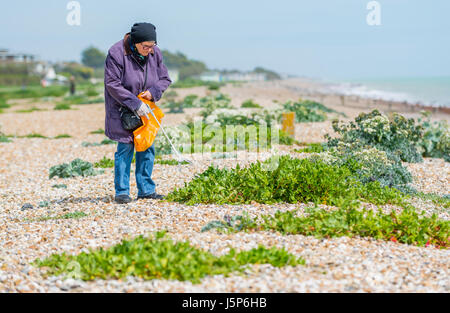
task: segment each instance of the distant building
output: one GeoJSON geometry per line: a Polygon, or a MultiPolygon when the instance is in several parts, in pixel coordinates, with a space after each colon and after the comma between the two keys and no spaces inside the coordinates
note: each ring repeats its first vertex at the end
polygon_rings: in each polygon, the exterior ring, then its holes
{"type": "Polygon", "coordinates": [[[234,71],[232,72],[222,73],[218,71],[207,71],[197,76],[197,78],[203,81],[225,82],[226,81],[266,81],[266,76],[264,73],[244,72],[238,72],[234,71]]]}
{"type": "Polygon", "coordinates": [[[56,74],[54,67],[50,64],[44,61],[39,61],[41,62],[37,62],[33,70],[34,73],[40,76],[41,76],[45,86],[52,85],[63,85],[67,83],[68,81],[67,77],[60,75],[56,74]]]}
{"type": "Polygon", "coordinates": [[[48,72],[51,67],[51,65],[44,61],[40,61],[35,64],[33,71],[35,74],[43,76],[48,72]]]}
{"type": "Polygon", "coordinates": [[[223,81],[223,79],[221,73],[217,71],[206,71],[208,72],[203,72],[203,73],[197,76],[197,78],[203,81],[210,81],[219,82],[223,81]]]}
{"type": "Polygon", "coordinates": [[[168,67],[168,74],[173,83],[177,82],[179,79],[179,70],[177,69],[169,69],[168,67]]]}
{"type": "Polygon", "coordinates": [[[44,77],[45,81],[50,85],[62,85],[66,84],[68,80],[67,77],[66,77],[62,75],[57,75],[53,67],[50,67],[44,77]]]}
{"type": "Polygon", "coordinates": [[[0,49],[0,63],[4,63],[8,62],[15,63],[31,63],[35,61],[36,57],[35,55],[23,53],[12,53],[7,49],[0,49]]]}
{"type": "Polygon", "coordinates": [[[245,72],[247,73],[231,73],[223,74],[223,81],[265,81],[267,76],[263,73],[245,72]]]}

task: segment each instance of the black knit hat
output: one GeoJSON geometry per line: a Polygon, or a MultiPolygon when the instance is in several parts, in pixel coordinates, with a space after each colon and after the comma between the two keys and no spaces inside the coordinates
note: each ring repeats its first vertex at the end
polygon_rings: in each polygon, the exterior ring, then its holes
{"type": "Polygon", "coordinates": [[[139,43],[146,41],[155,41],[155,43],[157,43],[156,36],[156,28],[153,24],[144,22],[142,23],[135,23],[132,28],[130,34],[132,43],[134,44],[139,43]]]}

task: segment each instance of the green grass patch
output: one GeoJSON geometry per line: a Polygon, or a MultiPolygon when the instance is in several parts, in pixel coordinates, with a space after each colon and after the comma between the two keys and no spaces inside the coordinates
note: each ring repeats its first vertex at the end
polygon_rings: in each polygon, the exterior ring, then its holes
{"type": "Polygon", "coordinates": [[[306,148],[298,149],[294,149],[295,152],[302,153],[319,153],[324,151],[324,148],[322,144],[320,143],[310,143],[312,144],[308,144],[306,148]]]}
{"type": "Polygon", "coordinates": [[[28,219],[25,221],[44,221],[49,220],[68,219],[76,219],[88,216],[89,215],[81,211],[74,211],[76,212],[67,213],[62,215],[56,216],[42,216],[36,219],[28,219]]]}
{"type": "Polygon", "coordinates": [[[99,97],[95,98],[86,100],[83,104],[91,104],[102,103],[106,100],[102,97],[99,97]]]}
{"type": "Polygon", "coordinates": [[[84,95],[71,95],[73,96],[68,96],[63,98],[63,99],[59,104],[75,105],[79,104],[83,104],[89,99],[84,95]]]}
{"type": "Polygon", "coordinates": [[[75,274],[82,280],[107,279],[122,279],[128,276],[140,277],[146,280],[157,279],[164,279],[186,281],[194,283],[200,283],[200,279],[208,275],[217,275],[222,274],[226,276],[233,272],[242,272],[252,264],[270,264],[275,267],[305,265],[303,258],[298,258],[284,250],[275,247],[268,249],[262,246],[248,251],[237,252],[232,247],[227,255],[216,256],[207,251],[196,248],[187,241],[183,242],[176,242],[166,237],[165,232],[158,232],[153,237],[147,238],[140,236],[131,240],[124,240],[120,243],[107,249],[102,248],[81,253],[77,255],[59,254],[54,254],[44,260],[36,259],[32,264],[36,266],[48,268],[46,275],[75,274]],[[73,273],[73,264],[77,265],[77,273],[73,273]]]}
{"type": "Polygon", "coordinates": [[[320,238],[328,238],[346,236],[353,237],[360,236],[421,246],[433,245],[439,248],[448,248],[450,244],[450,222],[438,219],[436,214],[426,218],[424,210],[419,214],[415,208],[409,207],[398,213],[393,211],[389,214],[383,213],[381,209],[376,212],[368,209],[342,208],[329,211],[317,208],[310,208],[306,210],[307,216],[297,216],[296,211],[277,212],[274,216],[268,215],[261,216],[257,219],[252,219],[246,214],[221,221],[213,221],[203,227],[202,231],[207,231],[216,227],[219,231],[231,232],[255,230],[262,231],[275,231],[285,235],[298,234],[320,238]]]}
{"type": "Polygon", "coordinates": [[[101,128],[98,129],[94,131],[91,131],[90,134],[103,134],[106,132],[101,128]]]}
{"type": "Polygon", "coordinates": [[[69,138],[73,137],[68,134],[61,134],[56,136],[55,135],[54,139],[69,138]]]}
{"type": "Polygon", "coordinates": [[[71,108],[72,107],[68,104],[64,103],[60,103],[56,105],[55,104],[54,110],[70,110],[71,108]]]}
{"type": "Polygon", "coordinates": [[[22,87],[10,88],[4,89],[0,91],[0,98],[7,99],[16,99],[31,98],[54,97],[59,97],[64,95],[68,91],[68,87],[64,86],[51,86],[44,88],[40,86],[31,86],[24,89],[20,88],[22,87]]]}
{"type": "Polygon", "coordinates": [[[33,134],[28,134],[24,136],[17,136],[20,138],[38,138],[49,139],[49,137],[43,135],[38,133],[31,133],[33,134]]]}
{"type": "Polygon", "coordinates": [[[95,163],[94,166],[94,167],[99,168],[113,168],[114,166],[114,160],[110,159],[105,156],[100,160],[101,161],[95,163]]]}
{"type": "Polygon", "coordinates": [[[209,87],[208,85],[208,90],[219,90],[222,85],[223,87],[223,84],[216,82],[210,82],[209,87]]]}
{"type": "Polygon", "coordinates": [[[96,143],[82,142],[82,146],[84,147],[97,146],[109,144],[114,144],[117,142],[108,138],[104,138],[100,143],[96,143]]]}
{"type": "Polygon", "coordinates": [[[194,107],[194,102],[198,97],[198,95],[194,94],[189,94],[191,95],[187,95],[183,100],[183,107],[185,108],[189,108],[194,107]]]}
{"type": "Polygon", "coordinates": [[[6,109],[11,107],[11,105],[7,104],[5,100],[0,98],[0,109],[6,109]]]}
{"type": "Polygon", "coordinates": [[[259,104],[255,103],[254,103],[252,99],[250,99],[245,101],[241,104],[241,108],[262,108],[259,104]]]}
{"type": "Polygon", "coordinates": [[[0,143],[5,143],[12,142],[9,138],[2,133],[0,131],[0,143]]]}
{"type": "Polygon", "coordinates": [[[17,113],[29,113],[37,111],[47,111],[44,109],[39,108],[35,107],[33,107],[29,109],[23,109],[14,111],[17,113]]]}
{"type": "MultiPolygon", "coordinates": [[[[94,167],[99,168],[113,168],[114,166],[114,160],[110,159],[105,156],[102,159],[94,164],[94,167]]],[[[189,164],[189,163],[185,161],[179,162],[177,160],[173,159],[166,160],[162,160],[158,158],[155,158],[154,163],[155,164],[172,165],[185,164],[189,164]]],[[[132,161],[132,163],[135,163],[135,156],[134,154],[132,161]]]]}
{"type": "Polygon", "coordinates": [[[89,88],[85,91],[85,95],[89,97],[98,96],[99,94],[99,93],[95,88],[91,87],[89,88]]]}
{"type": "Polygon", "coordinates": [[[14,135],[8,135],[4,137],[19,138],[36,138],[49,139],[51,138],[38,133],[32,133],[30,134],[20,136],[14,135]]]}
{"type": "Polygon", "coordinates": [[[97,91],[94,95],[93,92],[89,92],[90,96],[88,96],[84,94],[69,96],[65,97],[61,102],[57,103],[57,105],[66,106],[87,104],[100,103],[104,102],[104,98],[100,97],[92,98],[92,96],[96,96],[98,95],[97,91]]]}
{"type": "Polygon", "coordinates": [[[154,163],[157,164],[170,165],[189,164],[188,162],[184,161],[180,162],[174,159],[163,160],[159,160],[155,159],[154,163]]]}

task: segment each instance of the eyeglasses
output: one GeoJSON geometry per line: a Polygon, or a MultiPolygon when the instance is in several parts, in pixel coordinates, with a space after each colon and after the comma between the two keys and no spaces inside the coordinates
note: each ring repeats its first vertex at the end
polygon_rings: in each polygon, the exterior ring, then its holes
{"type": "Polygon", "coordinates": [[[141,44],[141,45],[144,50],[148,50],[152,48],[156,45],[156,43],[152,45],[145,45],[141,44]]]}

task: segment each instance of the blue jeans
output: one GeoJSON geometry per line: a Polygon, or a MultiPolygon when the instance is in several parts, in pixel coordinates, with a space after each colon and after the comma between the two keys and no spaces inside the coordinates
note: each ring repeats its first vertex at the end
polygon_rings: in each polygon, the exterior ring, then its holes
{"type": "MultiPolygon", "coordinates": [[[[117,151],[115,152],[114,173],[115,195],[129,195],[130,187],[129,181],[130,177],[130,171],[134,150],[134,144],[132,143],[128,144],[119,142],[117,146],[117,151]]],[[[146,151],[140,152],[136,152],[136,169],[135,174],[138,191],[138,196],[143,196],[155,192],[155,184],[151,177],[154,163],[155,153],[154,142],[146,151]]]]}

